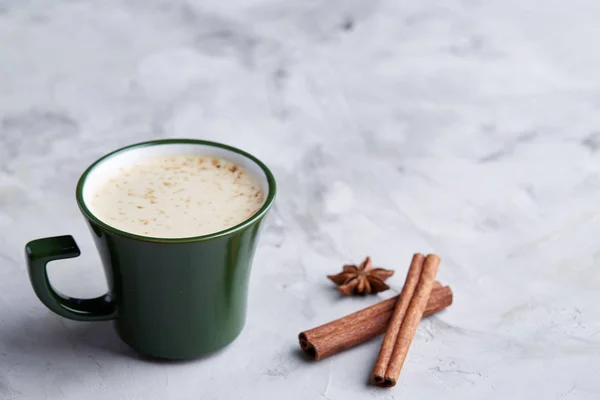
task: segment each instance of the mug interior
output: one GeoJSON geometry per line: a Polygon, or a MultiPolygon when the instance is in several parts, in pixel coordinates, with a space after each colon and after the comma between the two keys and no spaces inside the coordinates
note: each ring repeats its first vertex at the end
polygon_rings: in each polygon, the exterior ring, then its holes
{"type": "MultiPolygon", "coordinates": [[[[156,141],[137,144],[116,151],[105,156],[89,167],[80,179],[77,190],[77,197],[83,212],[98,223],[124,234],[139,237],[139,235],[118,230],[95,215],[91,206],[93,196],[107,180],[120,174],[122,169],[127,169],[135,165],[138,161],[152,156],[169,155],[199,155],[211,157],[218,157],[234,163],[242,167],[249,173],[256,177],[261,189],[265,195],[265,203],[254,215],[237,225],[225,230],[201,236],[202,237],[210,237],[234,230],[262,216],[266,211],[274,199],[275,183],[273,176],[265,165],[254,157],[238,149],[218,143],[197,140],[177,139],[172,140],[156,141]]],[[[164,239],[152,237],[146,239],[167,240],[196,239],[201,237],[189,237],[164,239]]]]}

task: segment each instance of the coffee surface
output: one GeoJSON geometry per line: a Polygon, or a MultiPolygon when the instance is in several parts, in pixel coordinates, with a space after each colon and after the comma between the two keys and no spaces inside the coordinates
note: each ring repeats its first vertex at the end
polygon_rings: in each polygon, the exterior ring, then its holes
{"type": "Polygon", "coordinates": [[[130,167],[119,169],[118,174],[107,179],[94,194],[88,206],[99,219],[111,226],[124,231],[144,236],[164,238],[180,238],[204,235],[221,231],[241,223],[256,213],[264,205],[265,198],[257,179],[240,166],[220,158],[195,155],[163,155],[143,158],[130,167]]]}

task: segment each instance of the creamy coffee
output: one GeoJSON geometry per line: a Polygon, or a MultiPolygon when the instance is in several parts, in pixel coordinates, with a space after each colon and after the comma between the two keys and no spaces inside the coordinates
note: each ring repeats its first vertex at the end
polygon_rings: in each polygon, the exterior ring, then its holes
{"type": "Polygon", "coordinates": [[[256,213],[264,205],[265,197],[257,179],[240,166],[220,158],[195,155],[162,155],[143,158],[127,168],[122,168],[115,174],[102,183],[92,197],[89,206],[92,212],[101,220],[111,226],[124,231],[144,236],[166,238],[178,238],[198,236],[218,232],[239,224],[256,213]]]}

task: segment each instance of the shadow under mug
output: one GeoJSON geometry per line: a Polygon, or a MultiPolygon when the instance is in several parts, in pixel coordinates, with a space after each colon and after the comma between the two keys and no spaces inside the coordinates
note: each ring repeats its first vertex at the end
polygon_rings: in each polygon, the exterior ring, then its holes
{"type": "Polygon", "coordinates": [[[123,341],[139,353],[152,357],[171,359],[187,359],[196,358],[225,346],[234,340],[242,330],[245,320],[249,274],[263,218],[273,203],[276,191],[276,184],[273,175],[263,163],[248,153],[226,145],[208,141],[185,139],[172,139],[139,143],[115,151],[94,162],[81,176],[76,189],[76,200],[87,221],[104,267],[108,283],[108,294],[92,299],[71,298],[56,291],[49,282],[46,266],[49,261],[77,257],[81,253],[72,236],[49,237],[29,242],[25,248],[30,280],[36,295],[50,310],[66,318],[84,321],[114,320],[118,334],[123,341]],[[267,199],[261,209],[249,219],[224,231],[196,237],[162,239],[141,236],[116,229],[97,218],[86,204],[107,177],[149,155],[197,154],[220,157],[239,165],[258,178],[267,199]]]}

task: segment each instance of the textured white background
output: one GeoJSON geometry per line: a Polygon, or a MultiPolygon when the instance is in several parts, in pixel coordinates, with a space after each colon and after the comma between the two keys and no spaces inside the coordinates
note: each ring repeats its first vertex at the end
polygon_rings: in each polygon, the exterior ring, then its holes
{"type": "Polygon", "coordinates": [[[596,399],[600,398],[600,55],[598,48],[600,3],[594,0],[470,0],[375,1],[194,0],[60,0],[0,0],[0,399],[125,399],[129,400],[266,399],[596,399]],[[205,138],[230,143],[254,153],[272,168],[281,187],[278,202],[269,219],[254,263],[247,326],[237,341],[223,351],[200,361],[181,363],[152,363],[139,359],[117,339],[109,323],[74,323],[51,314],[35,297],[27,280],[22,251],[27,240],[48,235],[74,234],[84,254],[80,258],[51,265],[54,286],[74,296],[94,296],[105,292],[104,277],[92,242],[74,201],[74,184],[85,167],[107,151],[141,140],[172,137],[205,138]],[[390,284],[398,290],[413,251],[439,253],[444,261],[438,278],[454,287],[456,302],[449,310],[421,324],[397,388],[385,391],[365,384],[379,345],[378,340],[318,363],[305,362],[297,350],[296,333],[393,295],[355,299],[341,298],[324,276],[369,254],[377,265],[398,269],[390,284]]]}

